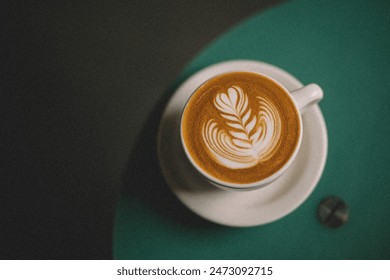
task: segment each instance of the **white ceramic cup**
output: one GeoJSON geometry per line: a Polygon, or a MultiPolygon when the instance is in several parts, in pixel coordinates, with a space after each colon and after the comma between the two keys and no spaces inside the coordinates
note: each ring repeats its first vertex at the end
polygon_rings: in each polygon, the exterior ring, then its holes
{"type": "MultiPolygon", "coordinates": [[[[181,116],[180,129],[180,136],[183,149],[190,163],[198,172],[202,176],[213,185],[224,190],[241,191],[245,191],[254,190],[268,185],[279,178],[290,166],[295,159],[299,151],[301,145],[303,132],[302,118],[301,116],[308,107],[319,102],[323,97],[323,90],[316,84],[309,84],[299,89],[290,92],[282,85],[274,79],[268,76],[258,73],[254,73],[267,78],[271,80],[280,87],[293,102],[296,108],[299,112],[300,133],[299,136],[298,143],[295,148],[291,157],[281,168],[271,175],[257,182],[241,184],[235,183],[225,182],[218,179],[209,174],[196,164],[184,143],[182,130],[183,114],[187,107],[188,101],[184,108],[181,116]]],[[[203,84],[215,77],[215,76],[203,82],[203,84]]],[[[217,75],[223,75],[232,72],[228,72],[217,75]]],[[[189,98],[197,91],[197,88],[189,98]]]]}

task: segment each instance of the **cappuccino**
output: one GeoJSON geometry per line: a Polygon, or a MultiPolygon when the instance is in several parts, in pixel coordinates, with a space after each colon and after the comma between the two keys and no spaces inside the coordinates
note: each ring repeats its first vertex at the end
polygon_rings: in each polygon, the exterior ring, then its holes
{"type": "Polygon", "coordinates": [[[283,88],[272,80],[259,74],[250,72],[232,72],[219,75],[210,79],[195,90],[186,105],[182,115],[181,126],[181,137],[187,156],[203,173],[217,181],[233,184],[249,184],[258,182],[273,175],[285,165],[292,157],[300,142],[301,128],[300,115],[290,94],[283,88]]]}

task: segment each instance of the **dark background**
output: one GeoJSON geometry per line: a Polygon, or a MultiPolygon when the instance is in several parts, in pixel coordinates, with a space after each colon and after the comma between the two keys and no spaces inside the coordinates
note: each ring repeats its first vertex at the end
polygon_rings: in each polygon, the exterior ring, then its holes
{"type": "Polygon", "coordinates": [[[0,190],[0,259],[112,259],[112,234],[116,204],[123,181],[124,170],[135,141],[151,111],[174,82],[182,67],[203,47],[220,33],[241,20],[273,5],[278,1],[241,1],[237,0],[225,1],[149,1],[82,1],[74,3],[59,1],[0,1],[0,8],[0,190]]]}

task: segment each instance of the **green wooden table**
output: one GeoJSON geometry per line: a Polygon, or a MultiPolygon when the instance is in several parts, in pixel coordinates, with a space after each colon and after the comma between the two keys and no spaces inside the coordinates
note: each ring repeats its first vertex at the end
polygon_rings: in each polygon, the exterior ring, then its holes
{"type": "Polygon", "coordinates": [[[390,69],[390,1],[317,1],[301,0],[287,2],[250,18],[216,39],[185,68],[175,84],[169,89],[146,123],[133,150],[125,177],[122,195],[118,204],[114,230],[114,257],[118,259],[390,259],[390,253],[390,69]],[[320,106],[327,124],[329,142],[328,159],[322,178],[313,193],[299,208],[286,217],[271,224],[247,228],[232,228],[213,224],[198,217],[185,208],[173,195],[166,184],[159,168],[155,144],[155,138],[160,116],[165,104],[176,87],[186,78],[198,70],[215,63],[233,59],[250,59],[262,61],[281,67],[304,83],[316,82],[324,89],[325,97],[320,106]],[[337,195],[344,199],[350,207],[350,218],[347,224],[337,229],[326,228],[317,221],[316,210],[318,203],[327,195],[337,195]],[[137,167],[136,160],[142,160],[147,166],[137,167]]]}

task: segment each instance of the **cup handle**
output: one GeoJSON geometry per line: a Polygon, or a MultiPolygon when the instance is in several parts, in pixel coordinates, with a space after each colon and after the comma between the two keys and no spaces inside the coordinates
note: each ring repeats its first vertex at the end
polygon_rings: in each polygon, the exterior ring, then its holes
{"type": "Polygon", "coordinates": [[[303,113],[309,106],[318,102],[323,98],[323,92],[321,88],[316,84],[310,84],[294,91],[290,92],[300,112],[303,113]]]}

